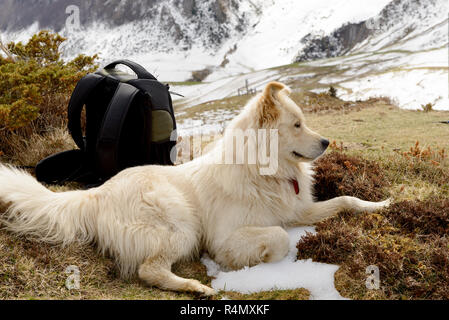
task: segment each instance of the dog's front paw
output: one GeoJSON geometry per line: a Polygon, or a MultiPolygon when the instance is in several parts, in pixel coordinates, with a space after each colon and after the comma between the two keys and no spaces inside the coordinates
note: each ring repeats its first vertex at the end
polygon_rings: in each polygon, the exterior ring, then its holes
{"type": "Polygon", "coordinates": [[[218,294],[217,293],[216,290],[213,289],[209,287],[203,285],[203,286],[196,291],[203,295],[207,297],[213,296],[218,294]]]}
{"type": "Polygon", "coordinates": [[[388,199],[382,202],[372,203],[367,209],[368,212],[373,212],[388,208],[389,207],[391,206],[392,202],[392,200],[390,199],[388,199]]]}
{"type": "Polygon", "coordinates": [[[390,207],[392,203],[392,199],[390,198],[385,201],[381,202],[382,206],[382,208],[386,208],[390,207]]]}
{"type": "Polygon", "coordinates": [[[189,280],[187,284],[186,291],[197,293],[204,296],[213,296],[217,294],[217,292],[213,289],[200,283],[199,281],[195,280],[189,280]]]}

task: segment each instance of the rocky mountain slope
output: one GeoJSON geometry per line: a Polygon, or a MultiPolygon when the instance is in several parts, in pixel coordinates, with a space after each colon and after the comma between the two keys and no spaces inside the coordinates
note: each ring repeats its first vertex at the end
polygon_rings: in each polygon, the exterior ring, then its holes
{"type": "Polygon", "coordinates": [[[393,49],[425,50],[438,48],[447,44],[447,20],[448,16],[447,7],[447,2],[439,0],[395,0],[390,3],[376,16],[358,23],[350,23],[346,24],[324,37],[314,37],[310,34],[303,38],[302,42],[306,45],[300,52],[295,60],[299,62],[340,56],[354,52],[393,49]]]}
{"type": "MultiPolygon", "coordinates": [[[[133,36],[128,43],[137,52],[150,49],[156,51],[189,50],[193,44],[198,42],[205,47],[216,47],[229,37],[231,32],[234,28],[242,30],[245,25],[245,15],[239,12],[239,2],[235,0],[208,0],[204,1],[186,0],[172,0],[168,1],[158,0],[96,0],[92,1],[74,0],[39,0],[35,1],[23,0],[0,0],[0,30],[10,32],[17,32],[28,28],[34,24],[38,29],[48,28],[66,34],[77,41],[72,42],[79,44],[86,34],[95,33],[97,28],[105,28],[111,33],[117,33],[122,26],[132,26],[133,36]],[[67,30],[67,20],[74,5],[78,8],[80,29],[67,30]],[[169,43],[174,46],[169,47],[164,43],[169,43]]],[[[89,46],[93,45],[87,41],[85,45],[89,46]]],[[[68,47],[73,51],[77,49],[68,47]]]]}

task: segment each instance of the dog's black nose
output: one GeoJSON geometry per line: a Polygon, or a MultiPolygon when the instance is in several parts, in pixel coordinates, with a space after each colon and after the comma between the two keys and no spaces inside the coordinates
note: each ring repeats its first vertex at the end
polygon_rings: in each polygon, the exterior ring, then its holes
{"type": "Polygon", "coordinates": [[[322,139],[321,142],[324,149],[327,149],[329,147],[330,141],[326,139],[322,139]]]}

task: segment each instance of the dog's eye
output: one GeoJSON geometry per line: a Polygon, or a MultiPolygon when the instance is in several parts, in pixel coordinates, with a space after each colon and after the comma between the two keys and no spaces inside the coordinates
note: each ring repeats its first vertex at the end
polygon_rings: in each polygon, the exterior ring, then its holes
{"type": "Polygon", "coordinates": [[[299,122],[295,124],[295,128],[299,128],[297,129],[301,128],[301,123],[299,122]]]}

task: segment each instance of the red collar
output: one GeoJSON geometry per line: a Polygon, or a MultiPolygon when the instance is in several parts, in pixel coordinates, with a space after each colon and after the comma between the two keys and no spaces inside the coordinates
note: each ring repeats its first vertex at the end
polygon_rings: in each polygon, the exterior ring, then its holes
{"type": "Polygon", "coordinates": [[[299,184],[297,180],[296,179],[292,179],[291,182],[293,184],[295,191],[296,195],[298,195],[300,191],[299,186],[299,184]]]}

